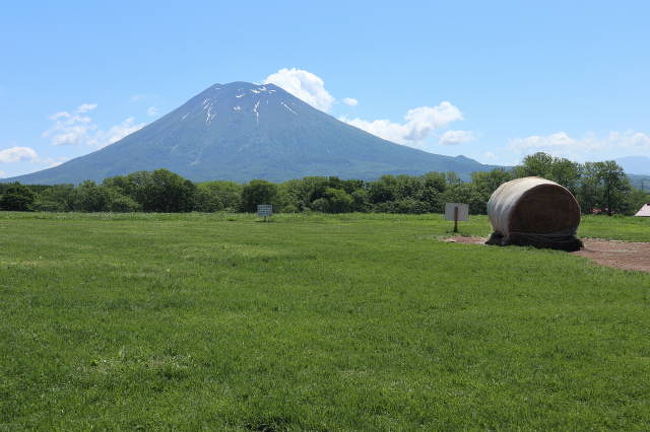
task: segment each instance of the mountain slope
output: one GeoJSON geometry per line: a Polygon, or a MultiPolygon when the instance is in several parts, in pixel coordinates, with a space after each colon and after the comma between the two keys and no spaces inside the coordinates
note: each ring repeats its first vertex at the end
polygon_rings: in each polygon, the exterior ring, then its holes
{"type": "Polygon", "coordinates": [[[33,184],[78,183],[87,179],[99,181],[107,177],[143,170],[166,168],[194,181],[223,180],[246,181],[256,178],[279,181],[311,175],[332,175],[348,178],[372,179],[384,174],[420,174],[431,171],[453,171],[466,178],[473,171],[492,169],[464,156],[452,157],[432,154],[389,142],[340,121],[314,108],[275,85],[258,85],[242,82],[235,82],[224,85],[218,84],[210,87],[167,115],[117,142],[93,153],[74,159],[56,167],[10,179],[33,184]]]}
{"type": "Polygon", "coordinates": [[[630,156],[616,159],[616,161],[624,170],[627,173],[639,175],[650,175],[650,157],[644,156],[630,156]]]}

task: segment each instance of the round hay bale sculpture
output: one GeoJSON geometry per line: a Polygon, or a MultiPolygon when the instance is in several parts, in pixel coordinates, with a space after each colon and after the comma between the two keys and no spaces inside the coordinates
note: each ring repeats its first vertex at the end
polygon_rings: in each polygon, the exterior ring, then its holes
{"type": "Polygon", "coordinates": [[[504,183],[492,194],[487,205],[487,210],[494,232],[486,243],[493,245],[518,245],[574,251],[579,250],[582,246],[582,242],[576,238],[576,233],[580,220],[580,207],[577,201],[570,191],[558,184],[549,180],[538,177],[525,177],[504,183]]]}

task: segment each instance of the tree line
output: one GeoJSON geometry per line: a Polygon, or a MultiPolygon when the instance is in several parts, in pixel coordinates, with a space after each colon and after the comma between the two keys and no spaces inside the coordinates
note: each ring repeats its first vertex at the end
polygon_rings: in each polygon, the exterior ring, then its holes
{"type": "Polygon", "coordinates": [[[24,211],[81,212],[255,212],[257,204],[273,204],[276,212],[307,212],[312,211],[330,213],[365,212],[400,213],[441,213],[446,202],[468,202],[471,214],[485,214],[488,198],[500,184],[518,177],[539,176],[552,180],[568,188],[580,202],[583,213],[632,214],[646,202],[650,202],[650,194],[632,187],[622,168],[613,161],[577,163],[543,153],[536,153],[525,158],[521,164],[512,168],[472,173],[470,181],[463,181],[454,173],[431,172],[420,176],[400,175],[385,175],[374,181],[346,180],[335,177],[308,177],[278,183],[255,179],[245,184],[226,181],[214,181],[195,183],[167,170],[144,171],[108,178],[101,183],[86,181],[76,186],[68,184],[49,186],[44,185],[0,184],[0,210],[24,211]]]}

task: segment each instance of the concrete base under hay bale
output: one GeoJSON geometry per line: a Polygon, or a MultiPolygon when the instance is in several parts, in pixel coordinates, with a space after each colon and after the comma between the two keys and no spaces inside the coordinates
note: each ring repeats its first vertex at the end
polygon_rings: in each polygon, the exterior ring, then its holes
{"type": "Polygon", "coordinates": [[[536,235],[527,234],[515,235],[511,234],[509,238],[498,232],[493,232],[485,244],[489,245],[506,246],[512,245],[521,246],[529,246],[537,248],[561,250],[569,252],[579,251],[583,246],[583,242],[574,235],[546,236],[538,234],[536,235]]]}

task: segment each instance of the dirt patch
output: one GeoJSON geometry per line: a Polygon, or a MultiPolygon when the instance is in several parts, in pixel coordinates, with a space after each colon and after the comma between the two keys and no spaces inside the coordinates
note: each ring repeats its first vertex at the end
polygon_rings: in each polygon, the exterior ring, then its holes
{"type": "Polygon", "coordinates": [[[456,237],[453,237],[444,239],[443,241],[446,242],[450,243],[473,244],[479,244],[484,245],[488,238],[486,237],[469,237],[460,236],[456,237]]]}
{"type": "Polygon", "coordinates": [[[591,239],[582,239],[585,247],[581,250],[573,253],[590,259],[601,265],[623,269],[650,272],[650,242],[626,242],[613,240],[591,239]]]}
{"type": "MultiPolygon", "coordinates": [[[[627,270],[632,270],[650,272],[650,242],[627,242],[614,240],[592,239],[582,239],[584,245],[584,249],[571,253],[588,258],[600,265],[612,267],[627,270]]],[[[454,237],[443,240],[446,242],[468,244],[475,244],[479,245],[484,244],[487,238],[481,237],[454,237]]]]}

